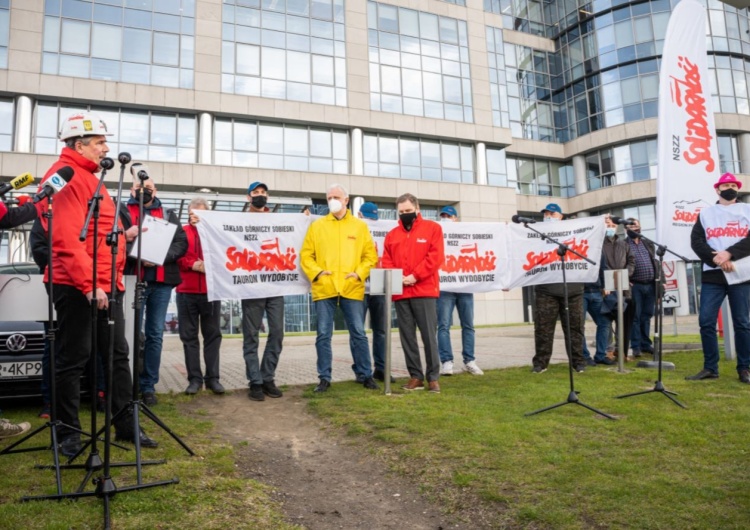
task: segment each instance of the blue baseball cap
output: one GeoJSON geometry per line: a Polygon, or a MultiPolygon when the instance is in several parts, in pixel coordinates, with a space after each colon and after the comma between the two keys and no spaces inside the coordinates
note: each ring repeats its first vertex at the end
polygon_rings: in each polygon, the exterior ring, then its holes
{"type": "Polygon", "coordinates": [[[448,215],[452,217],[456,217],[458,216],[455,207],[451,206],[444,206],[440,211],[440,215],[444,214],[448,215]]]}
{"type": "Polygon", "coordinates": [[[268,191],[268,187],[265,183],[258,181],[251,183],[248,188],[247,193],[249,194],[258,187],[261,186],[267,191],[268,191]]]}
{"type": "Polygon", "coordinates": [[[554,203],[550,203],[541,210],[541,214],[547,211],[555,213],[563,214],[561,207],[558,204],[554,203]]]}
{"type": "Polygon", "coordinates": [[[371,202],[364,202],[361,207],[359,211],[363,217],[371,220],[378,220],[378,209],[377,205],[371,202]]]}

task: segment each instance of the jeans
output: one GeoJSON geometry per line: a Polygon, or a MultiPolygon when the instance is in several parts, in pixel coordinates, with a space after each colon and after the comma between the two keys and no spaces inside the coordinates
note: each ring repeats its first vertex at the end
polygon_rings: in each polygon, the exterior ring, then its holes
{"type": "Polygon", "coordinates": [[[718,313],[724,298],[728,296],[735,335],[735,345],[737,361],[737,371],[746,370],[750,367],[750,285],[746,284],[729,285],[709,283],[703,283],[700,298],[700,305],[699,322],[704,359],[704,369],[719,374],[719,349],[716,328],[718,313]]]}
{"type": "Polygon", "coordinates": [[[273,382],[275,378],[275,372],[278,364],[283,342],[285,321],[284,314],[284,296],[257,299],[248,299],[242,300],[242,314],[243,354],[248,382],[252,385],[260,385],[266,382],[273,382]],[[259,361],[258,351],[259,347],[259,335],[264,312],[266,313],[269,328],[262,362],[259,361]]]}
{"type": "MultiPolygon", "coordinates": [[[[609,335],[609,331],[611,328],[611,322],[606,316],[601,313],[602,301],[603,297],[601,292],[585,292],[583,298],[584,316],[587,311],[596,326],[596,348],[594,360],[603,361],[606,357],[606,352],[609,335]]],[[[590,359],[591,357],[584,337],[583,350],[584,358],[590,359]]],[[[585,328],[585,318],[584,320],[584,330],[585,328]]]]}
{"type": "Polygon", "coordinates": [[[222,338],[220,327],[221,305],[220,301],[209,302],[206,294],[190,293],[177,293],[176,298],[179,326],[179,334],[183,347],[188,381],[202,384],[213,380],[218,381],[220,377],[220,349],[222,338]],[[201,369],[199,329],[203,339],[203,356],[205,364],[205,377],[201,369]]]}
{"type": "Polygon", "coordinates": [[[450,329],[454,307],[458,310],[459,319],[461,326],[462,348],[462,356],[465,364],[475,360],[474,352],[475,338],[475,331],[473,326],[474,306],[474,298],[472,293],[454,293],[441,291],[437,303],[438,332],[437,337],[440,362],[454,361],[450,337],[450,329]]]}
{"type": "Polygon", "coordinates": [[[382,371],[385,370],[386,331],[387,327],[385,320],[385,296],[373,295],[365,295],[365,315],[369,309],[370,315],[370,324],[373,332],[372,345],[372,351],[375,369],[382,371]]]}
{"type": "Polygon", "coordinates": [[[650,338],[650,323],[655,311],[655,283],[643,284],[634,283],[632,287],[632,303],[635,304],[633,321],[631,333],[631,346],[634,351],[653,351],[653,344],[650,338]]]}
{"type": "Polygon", "coordinates": [[[317,335],[315,344],[317,356],[317,367],[319,378],[331,382],[333,352],[331,346],[331,340],[334,324],[334,313],[337,306],[341,307],[350,336],[350,348],[355,367],[355,373],[367,379],[372,377],[372,366],[370,360],[369,344],[364,329],[364,322],[365,304],[363,300],[356,300],[339,297],[333,297],[315,301],[315,307],[317,315],[317,335]]]}
{"type": "MultiPolygon", "coordinates": [[[[159,380],[159,375],[165,319],[172,292],[173,286],[159,282],[149,282],[144,293],[144,301],[142,314],[145,309],[145,323],[144,328],[145,340],[143,365],[140,372],[139,381],[142,393],[153,393],[159,380]]],[[[143,315],[140,320],[143,321],[143,315]]]]}

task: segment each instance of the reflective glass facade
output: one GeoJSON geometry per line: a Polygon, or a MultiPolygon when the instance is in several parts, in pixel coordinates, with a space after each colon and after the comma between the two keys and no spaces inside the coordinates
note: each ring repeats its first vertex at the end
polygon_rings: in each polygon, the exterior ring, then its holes
{"type": "Polygon", "coordinates": [[[346,81],[344,0],[224,0],[222,20],[222,91],[237,94],[343,106],[347,105],[346,81]]]}
{"type": "Polygon", "coordinates": [[[10,13],[9,9],[10,5],[10,0],[0,0],[0,68],[4,69],[8,67],[8,48],[10,28],[10,13]]]}
{"type": "Polygon", "coordinates": [[[396,178],[471,183],[475,182],[474,165],[474,150],[473,145],[433,140],[366,133],[364,137],[364,171],[366,175],[396,178]]]}
{"type": "Polygon", "coordinates": [[[349,173],[349,154],[348,133],[341,130],[280,124],[221,118],[216,120],[214,131],[214,163],[221,165],[267,168],[345,174],[349,173]]]}
{"type": "Polygon", "coordinates": [[[196,147],[197,121],[195,115],[107,108],[101,107],[66,105],[54,103],[40,102],[36,107],[33,142],[34,152],[42,154],[58,154],[64,145],[57,137],[61,122],[68,116],[81,110],[93,110],[104,120],[113,136],[108,137],[111,158],[116,159],[117,153],[124,151],[130,153],[134,161],[142,161],[179,162],[192,163],[196,162],[196,147]]]}
{"type": "MultiPolygon", "coordinates": [[[[510,123],[505,59],[502,29],[487,26],[486,29],[486,35],[488,58],[488,66],[490,82],[491,100],[492,107],[493,125],[499,127],[510,128],[510,123]]],[[[516,90],[518,85],[513,85],[516,90]]]]}
{"type": "Polygon", "coordinates": [[[390,5],[368,2],[368,34],[370,74],[371,109],[375,110],[458,121],[473,122],[472,98],[467,27],[465,21],[390,5]]]}
{"type": "Polygon", "coordinates": [[[575,195],[573,168],[572,164],[540,159],[522,158],[515,158],[507,157],[507,186],[516,188],[517,193],[529,195],[538,195],[554,197],[570,197],[575,195]]]}
{"type": "Polygon", "coordinates": [[[0,100],[0,151],[12,151],[13,147],[14,106],[13,100],[4,98],[0,100]]]}
{"type": "Polygon", "coordinates": [[[195,0],[141,0],[124,2],[113,0],[45,0],[42,72],[49,74],[193,89],[194,84],[195,32],[195,0]]]}

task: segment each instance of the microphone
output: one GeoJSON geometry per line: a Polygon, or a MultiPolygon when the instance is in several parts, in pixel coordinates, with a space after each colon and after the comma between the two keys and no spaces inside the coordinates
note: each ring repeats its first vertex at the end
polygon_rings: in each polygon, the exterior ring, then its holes
{"type": "Polygon", "coordinates": [[[521,216],[517,215],[513,215],[512,218],[512,222],[517,223],[530,223],[528,224],[536,223],[537,221],[531,218],[521,216]]]}
{"type": "Polygon", "coordinates": [[[638,233],[630,229],[626,229],[626,232],[629,238],[630,237],[632,239],[636,239],[641,237],[641,234],[638,233]]]}
{"type": "Polygon", "coordinates": [[[130,154],[126,152],[120,152],[118,156],[118,161],[123,165],[124,165],[128,164],[131,160],[132,159],[130,154]]]}
{"type": "Polygon", "coordinates": [[[622,218],[615,216],[610,216],[610,220],[615,224],[624,225],[633,225],[637,223],[633,221],[631,221],[627,220],[629,219],[622,218]]]}
{"type": "Polygon", "coordinates": [[[21,189],[32,183],[34,179],[30,173],[25,173],[18,176],[13,179],[8,183],[3,183],[0,187],[0,196],[3,196],[10,191],[15,190],[21,189]]]}
{"type": "Polygon", "coordinates": [[[132,175],[134,179],[137,178],[141,180],[145,180],[149,179],[148,171],[148,167],[141,163],[132,163],[130,170],[132,175]]]}
{"type": "Polygon", "coordinates": [[[74,171],[69,165],[61,168],[42,183],[42,190],[35,195],[33,199],[33,203],[37,203],[46,198],[48,198],[54,194],[62,190],[73,177],[74,175],[74,171]]]}
{"type": "Polygon", "coordinates": [[[106,157],[101,160],[100,165],[103,169],[108,170],[112,169],[115,165],[113,159],[108,157],[106,157]]]}

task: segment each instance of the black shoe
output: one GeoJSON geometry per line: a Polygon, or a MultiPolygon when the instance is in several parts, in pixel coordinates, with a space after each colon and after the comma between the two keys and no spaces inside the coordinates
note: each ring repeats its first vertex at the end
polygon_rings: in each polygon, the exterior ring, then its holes
{"type": "Polygon", "coordinates": [[[64,456],[68,458],[72,458],[80,452],[82,446],[79,434],[75,434],[63,439],[60,443],[60,453],[64,456]]]}
{"type": "Polygon", "coordinates": [[[596,364],[597,364],[595,360],[591,358],[587,358],[586,361],[586,365],[589,366],[596,366],[596,364]]]}
{"type": "Polygon", "coordinates": [[[604,365],[611,366],[616,364],[616,362],[612,360],[605,357],[604,359],[598,360],[600,359],[595,359],[595,364],[599,364],[604,365]]]}
{"type": "Polygon", "coordinates": [[[206,389],[207,389],[218,395],[225,393],[225,389],[221,383],[216,379],[206,380],[205,385],[206,389]]]}
{"type": "Polygon", "coordinates": [[[586,368],[586,365],[584,364],[580,364],[576,366],[575,365],[575,370],[578,374],[579,373],[585,372],[586,368]]]}
{"type": "Polygon", "coordinates": [[[265,401],[265,396],[263,392],[262,385],[256,384],[251,384],[248,394],[248,399],[255,401],[265,401]]]}
{"type": "MultiPolygon", "coordinates": [[[[154,448],[158,447],[158,442],[148,437],[141,427],[139,434],[139,440],[141,448],[154,448]]],[[[133,435],[132,431],[116,431],[115,441],[121,441],[135,444],[135,440],[133,435]]]]}
{"type": "Polygon", "coordinates": [[[633,350],[632,353],[633,358],[638,358],[642,357],[642,353],[641,350],[633,350]]]}
{"type": "Polygon", "coordinates": [[[378,390],[379,386],[377,385],[372,377],[366,379],[363,383],[364,388],[372,390],[378,390]]]}
{"type": "Polygon", "coordinates": [[[320,380],[319,384],[315,387],[314,392],[319,393],[326,392],[332,384],[330,382],[324,379],[320,379],[320,380]]]}
{"type": "Polygon", "coordinates": [[[262,390],[264,394],[271,398],[281,398],[283,395],[282,391],[276,386],[274,380],[262,383],[262,390]]]}
{"type": "Polygon", "coordinates": [[[739,379],[742,383],[749,384],[750,384],[750,371],[746,370],[741,370],[739,373],[739,379]]]}
{"type": "Polygon", "coordinates": [[[158,404],[158,402],[154,392],[143,392],[142,395],[142,400],[145,405],[149,406],[153,406],[158,404]]]}
{"type": "Polygon", "coordinates": [[[191,381],[185,390],[185,394],[190,395],[194,395],[198,393],[201,389],[203,384],[197,381],[191,381]]]}
{"type": "Polygon", "coordinates": [[[700,372],[692,376],[689,376],[684,379],[688,380],[695,380],[714,379],[718,379],[718,374],[710,370],[702,369],[700,372]]]}
{"type": "MultiPolygon", "coordinates": [[[[385,378],[384,371],[377,369],[373,372],[373,378],[378,381],[383,382],[385,381],[385,378]]],[[[395,377],[391,376],[390,379],[391,379],[391,383],[395,383],[396,381],[395,377]]]]}

